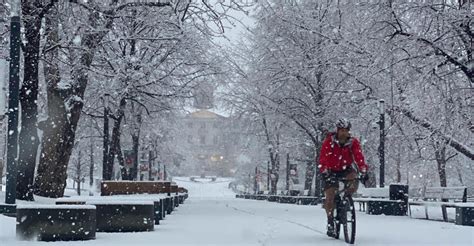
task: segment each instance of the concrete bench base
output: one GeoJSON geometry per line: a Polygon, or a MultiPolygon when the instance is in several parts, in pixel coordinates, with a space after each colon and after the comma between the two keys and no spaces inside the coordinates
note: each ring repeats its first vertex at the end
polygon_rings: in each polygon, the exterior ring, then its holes
{"type": "Polygon", "coordinates": [[[97,208],[97,232],[129,232],[150,231],[154,231],[154,219],[155,215],[154,204],[153,202],[145,203],[125,203],[121,202],[113,203],[89,202],[86,204],[94,204],[97,208]]]}
{"type": "Polygon", "coordinates": [[[268,196],[269,195],[265,195],[259,194],[261,195],[256,195],[256,198],[254,199],[259,200],[267,200],[268,196]]]}
{"type": "Polygon", "coordinates": [[[267,199],[268,201],[273,202],[278,202],[279,200],[279,196],[277,195],[269,195],[267,199]]]}
{"type": "Polygon", "coordinates": [[[96,209],[94,206],[46,205],[37,205],[33,206],[17,206],[16,215],[17,220],[16,231],[17,238],[21,240],[58,241],[77,240],[86,240],[95,239],[96,233],[96,209]]]}
{"type": "Polygon", "coordinates": [[[179,203],[180,205],[179,201],[179,197],[180,196],[176,195],[174,197],[174,207],[179,207],[179,203]]]}
{"type": "Polygon", "coordinates": [[[167,203],[166,198],[162,198],[161,200],[160,198],[161,211],[162,213],[160,215],[160,220],[162,220],[166,217],[167,211],[167,203]]]}
{"type": "Polygon", "coordinates": [[[169,197],[165,198],[165,210],[167,214],[171,214],[173,211],[175,206],[174,205],[174,201],[173,197],[169,197]]]}
{"type": "Polygon", "coordinates": [[[385,201],[381,200],[375,200],[373,201],[367,201],[367,212],[368,214],[377,215],[383,214],[388,215],[403,216],[407,215],[407,207],[405,203],[400,201],[386,200],[385,201]]]}
{"type": "Polygon", "coordinates": [[[302,205],[318,205],[320,201],[320,198],[316,197],[298,197],[298,203],[302,205]]]}
{"type": "Polygon", "coordinates": [[[297,197],[291,196],[280,196],[278,202],[281,203],[296,204],[298,200],[297,201],[297,197]]]}
{"type": "Polygon", "coordinates": [[[0,214],[2,214],[9,217],[16,217],[16,204],[5,204],[1,203],[0,206],[0,214]]]}
{"type": "MultiPolygon", "coordinates": [[[[164,217],[164,208],[163,199],[155,198],[157,199],[146,199],[146,201],[153,202],[154,214],[154,223],[159,226],[159,221],[163,219],[164,217]]],[[[57,206],[58,205],[78,205],[93,204],[99,202],[104,202],[107,200],[84,200],[64,199],[60,199],[56,201],[57,206]]],[[[122,201],[120,200],[113,201],[114,205],[119,205],[122,201]]],[[[103,206],[99,206],[98,211],[98,213],[102,213],[101,209],[106,208],[103,206]]],[[[127,202],[125,199],[123,202],[126,204],[127,202]]],[[[99,220],[101,219],[103,218],[99,218],[99,220]]]]}
{"type": "Polygon", "coordinates": [[[474,207],[456,207],[456,217],[455,224],[459,225],[474,226],[474,207]]]}

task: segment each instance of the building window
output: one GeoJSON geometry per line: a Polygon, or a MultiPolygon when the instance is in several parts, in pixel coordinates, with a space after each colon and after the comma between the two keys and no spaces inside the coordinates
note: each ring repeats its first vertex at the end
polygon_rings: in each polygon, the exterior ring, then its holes
{"type": "Polygon", "coordinates": [[[218,143],[218,136],[217,135],[213,137],[213,142],[216,146],[218,143]]]}
{"type": "Polygon", "coordinates": [[[204,136],[200,136],[200,144],[205,144],[205,136],[203,135],[204,136]]]}

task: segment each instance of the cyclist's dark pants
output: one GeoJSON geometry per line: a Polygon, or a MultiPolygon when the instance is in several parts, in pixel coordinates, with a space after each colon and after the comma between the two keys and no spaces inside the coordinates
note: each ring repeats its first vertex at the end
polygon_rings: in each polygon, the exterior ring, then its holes
{"type": "MultiPolygon", "coordinates": [[[[328,218],[333,216],[333,211],[335,206],[334,201],[335,195],[338,188],[338,182],[330,182],[325,184],[325,198],[324,207],[326,211],[328,218]]],[[[345,171],[343,171],[335,174],[339,178],[353,179],[353,181],[348,181],[347,184],[348,186],[346,190],[346,194],[351,194],[351,195],[357,191],[358,187],[357,173],[355,170],[352,169],[345,171]]]]}

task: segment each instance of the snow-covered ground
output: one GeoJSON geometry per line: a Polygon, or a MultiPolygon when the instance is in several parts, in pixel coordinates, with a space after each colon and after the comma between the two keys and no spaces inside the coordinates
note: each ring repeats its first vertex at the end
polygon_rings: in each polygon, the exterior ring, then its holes
{"type": "MultiPolygon", "coordinates": [[[[190,198],[174,212],[168,216],[156,226],[154,232],[130,233],[97,233],[97,240],[78,242],[21,242],[15,240],[15,218],[0,216],[0,245],[41,245],[45,244],[62,245],[344,245],[344,241],[328,238],[325,234],[325,226],[326,220],[324,210],[319,206],[306,206],[272,203],[261,201],[235,199],[233,194],[227,187],[231,179],[219,179],[215,182],[208,182],[204,179],[199,182],[193,182],[186,178],[177,178],[173,180],[190,191],[190,198]]],[[[458,226],[451,223],[413,219],[406,216],[402,217],[388,216],[375,216],[359,212],[356,244],[361,245],[474,245],[474,227],[458,226]]]]}

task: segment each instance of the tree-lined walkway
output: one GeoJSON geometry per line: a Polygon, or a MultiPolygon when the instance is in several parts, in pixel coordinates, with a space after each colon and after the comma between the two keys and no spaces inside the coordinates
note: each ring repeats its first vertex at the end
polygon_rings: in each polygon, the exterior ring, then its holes
{"type": "MultiPolygon", "coordinates": [[[[307,206],[273,203],[252,200],[236,199],[227,187],[228,183],[218,179],[217,182],[205,183],[199,183],[187,181],[183,178],[174,180],[180,185],[187,187],[191,197],[172,214],[168,216],[155,227],[155,231],[142,233],[97,233],[97,240],[81,242],[70,242],[70,245],[172,245],[345,245],[344,241],[328,238],[325,234],[326,216],[321,206],[307,206]]],[[[362,245],[472,245],[474,241],[474,228],[465,226],[458,226],[450,223],[412,219],[406,216],[401,217],[391,216],[377,216],[358,213],[358,223],[356,243],[362,245]]],[[[14,242],[15,232],[15,219],[1,216],[0,221],[0,239],[8,245],[12,242],[16,244],[35,245],[30,242],[14,242]]]]}

